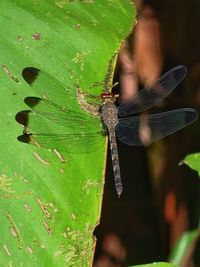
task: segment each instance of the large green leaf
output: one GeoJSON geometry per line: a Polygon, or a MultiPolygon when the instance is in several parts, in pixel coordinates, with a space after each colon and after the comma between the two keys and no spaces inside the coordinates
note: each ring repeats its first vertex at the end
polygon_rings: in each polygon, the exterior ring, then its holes
{"type": "MultiPolygon", "coordinates": [[[[1,128],[0,149],[0,195],[1,235],[0,266],[89,266],[92,260],[93,248],[92,232],[99,219],[103,187],[103,168],[105,164],[105,141],[102,149],[80,154],[65,154],[64,159],[54,152],[21,143],[16,139],[22,132],[22,127],[14,121],[16,113],[27,108],[23,100],[27,96],[37,95],[24,81],[21,76],[22,69],[28,66],[33,66],[44,70],[59,81],[71,88],[78,84],[81,89],[96,95],[103,91],[102,83],[106,78],[106,82],[112,76],[113,70],[109,69],[109,75],[107,75],[109,61],[119,49],[121,43],[131,30],[135,14],[135,10],[131,0],[99,0],[95,1],[79,0],[70,1],[12,0],[1,0],[0,17],[0,60],[2,67],[0,74],[0,90],[1,94],[0,107],[1,128]]],[[[58,102],[64,100],[58,92],[54,92],[58,102]]],[[[51,93],[47,83],[44,93],[51,93]]]]}

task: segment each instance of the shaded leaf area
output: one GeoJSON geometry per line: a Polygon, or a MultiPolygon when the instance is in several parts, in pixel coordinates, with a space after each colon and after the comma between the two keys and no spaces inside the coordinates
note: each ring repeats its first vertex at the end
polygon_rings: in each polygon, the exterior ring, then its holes
{"type": "MultiPolygon", "coordinates": [[[[61,104],[66,101],[55,88],[43,87],[40,91],[34,90],[24,82],[20,72],[26,67],[32,66],[42,69],[70,88],[78,87],[97,96],[102,90],[108,67],[109,61],[118,50],[122,41],[128,34],[132,27],[134,12],[132,1],[63,1],[59,2],[45,1],[37,1],[3,0],[1,4],[0,27],[0,60],[2,67],[0,71],[0,90],[1,94],[0,105],[1,127],[0,150],[0,211],[1,217],[0,266],[89,266],[92,260],[94,242],[92,236],[94,225],[98,222],[103,188],[104,144],[100,139],[101,150],[78,154],[69,155],[24,144],[17,141],[17,136],[22,134],[23,128],[15,120],[15,114],[28,108],[22,100],[27,97],[39,97],[43,94],[49,95],[61,104]]],[[[72,109],[80,109],[77,105],[76,101],[72,102],[72,109]]],[[[42,122],[38,122],[38,128],[43,127],[42,122]]],[[[107,79],[111,80],[113,69],[107,79]]],[[[53,130],[50,126],[49,133],[53,130]]]]}

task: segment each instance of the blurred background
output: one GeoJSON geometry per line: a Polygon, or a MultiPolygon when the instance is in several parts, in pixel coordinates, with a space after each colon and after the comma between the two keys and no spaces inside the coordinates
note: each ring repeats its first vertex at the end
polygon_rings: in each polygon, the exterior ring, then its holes
{"type": "MultiPolygon", "coordinates": [[[[119,153],[124,190],[122,196],[118,199],[114,188],[112,168],[109,149],[108,153],[105,188],[100,225],[96,228],[94,233],[97,238],[97,245],[94,266],[124,266],[147,263],[155,261],[167,261],[175,243],[184,231],[198,228],[200,213],[200,181],[196,173],[180,162],[187,154],[200,151],[200,124],[199,120],[190,126],[146,148],[142,147],[130,147],[119,143],[119,153]]],[[[177,65],[185,65],[188,70],[187,76],[174,92],[152,111],[159,112],[184,107],[192,107],[199,111],[200,103],[200,37],[199,33],[200,19],[200,2],[196,0],[187,1],[183,0],[145,0],[135,0],[138,13],[132,33],[121,47],[116,70],[115,81],[119,81],[120,94],[122,99],[130,98],[141,84],[144,87],[151,85],[165,72],[177,65]]],[[[200,266],[200,249],[197,244],[190,253],[191,254],[185,266],[189,267],[200,266]]]]}

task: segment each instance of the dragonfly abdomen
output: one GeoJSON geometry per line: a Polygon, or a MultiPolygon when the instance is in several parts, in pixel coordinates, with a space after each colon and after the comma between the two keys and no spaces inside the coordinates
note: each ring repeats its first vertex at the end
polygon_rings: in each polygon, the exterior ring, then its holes
{"type": "Polygon", "coordinates": [[[115,130],[109,129],[109,135],[110,147],[111,155],[113,170],[114,177],[115,181],[115,185],[118,197],[120,197],[121,194],[123,189],[121,178],[120,170],[120,166],[119,161],[118,152],[116,140],[115,130]]]}
{"type": "Polygon", "coordinates": [[[101,110],[101,114],[104,125],[106,125],[108,132],[110,144],[110,147],[112,162],[115,185],[118,197],[120,197],[121,194],[123,189],[121,178],[119,161],[117,145],[116,141],[115,128],[119,121],[118,118],[118,111],[116,107],[113,102],[114,100],[112,94],[105,94],[104,97],[104,103],[101,110]]]}

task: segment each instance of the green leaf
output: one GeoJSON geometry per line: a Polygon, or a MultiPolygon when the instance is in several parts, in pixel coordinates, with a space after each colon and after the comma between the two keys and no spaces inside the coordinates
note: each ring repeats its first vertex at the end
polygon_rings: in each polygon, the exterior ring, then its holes
{"type": "MultiPolygon", "coordinates": [[[[80,154],[61,154],[22,143],[17,140],[17,136],[21,135],[23,129],[15,120],[15,115],[20,111],[28,108],[23,101],[25,97],[38,95],[24,80],[21,75],[22,69],[31,66],[41,69],[69,88],[73,88],[78,85],[81,90],[98,96],[104,89],[102,84],[110,85],[113,72],[113,68],[109,69],[109,62],[118,51],[122,42],[131,31],[134,19],[135,10],[131,0],[76,0],[72,1],[8,0],[2,0],[0,16],[0,63],[2,67],[0,71],[0,90],[1,94],[0,103],[1,132],[0,145],[0,223],[1,228],[0,253],[0,266],[89,266],[92,261],[94,242],[92,238],[93,229],[99,220],[103,188],[105,157],[105,139],[98,141],[102,149],[80,154]]],[[[63,96],[54,90],[54,98],[60,103],[64,102],[63,96]]],[[[44,95],[51,92],[47,84],[43,90],[44,95]]],[[[45,127],[40,123],[37,127],[45,127]]]]}
{"type": "Polygon", "coordinates": [[[199,229],[187,232],[186,232],[181,236],[175,245],[175,246],[169,258],[169,261],[174,264],[183,266],[182,265],[186,266],[189,264],[186,264],[188,260],[190,260],[194,251],[195,247],[195,245],[199,236],[199,229]],[[182,263],[185,262],[185,264],[182,263]]]}
{"type": "Polygon", "coordinates": [[[159,262],[157,263],[155,262],[153,263],[141,265],[135,265],[135,267],[137,266],[140,267],[175,267],[177,266],[170,263],[163,262],[159,262]]]}
{"type": "Polygon", "coordinates": [[[197,171],[200,178],[200,153],[195,153],[193,154],[188,155],[184,158],[183,162],[186,164],[192,169],[197,171]]]}

